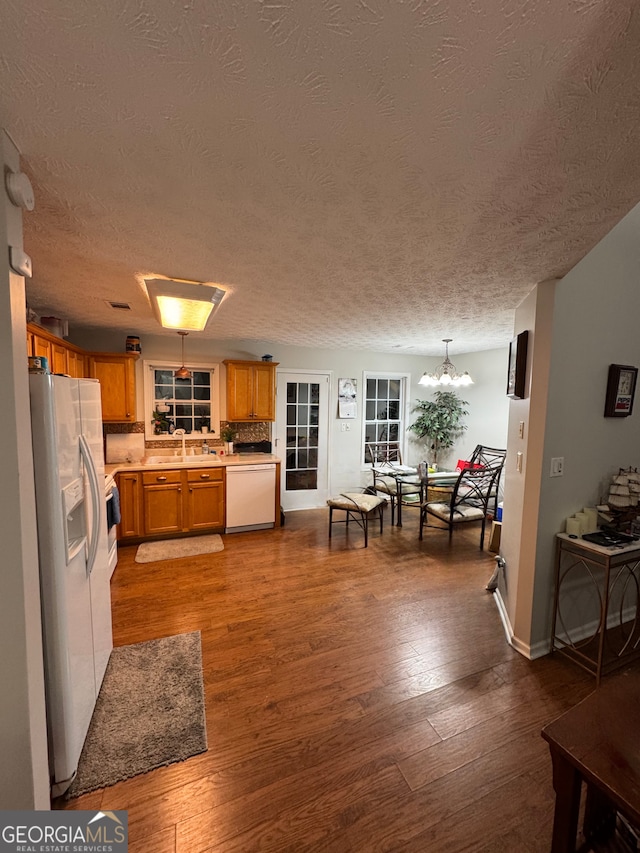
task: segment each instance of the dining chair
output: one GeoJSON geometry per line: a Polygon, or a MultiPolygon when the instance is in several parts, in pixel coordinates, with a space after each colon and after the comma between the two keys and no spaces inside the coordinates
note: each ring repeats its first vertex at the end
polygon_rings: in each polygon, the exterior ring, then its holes
{"type": "MultiPolygon", "coordinates": [[[[419,539],[423,540],[423,532],[429,514],[443,522],[451,540],[455,526],[459,524],[481,521],[480,549],[484,548],[485,531],[489,505],[497,493],[497,484],[502,468],[488,468],[468,468],[461,471],[453,486],[449,500],[429,500],[428,473],[421,474],[422,490],[419,506],[420,516],[419,539]]],[[[404,506],[412,504],[403,501],[404,506]]]]}
{"type": "Polygon", "coordinates": [[[469,462],[472,467],[477,466],[481,466],[485,469],[498,470],[499,474],[495,481],[491,497],[493,500],[493,509],[494,517],[497,510],[497,505],[499,498],[500,477],[505,463],[507,449],[492,448],[484,445],[478,444],[474,450],[469,462]]]}
{"type": "Polygon", "coordinates": [[[388,442],[365,442],[365,461],[371,463],[373,481],[369,490],[376,494],[383,494],[390,503],[391,507],[391,523],[393,527],[399,494],[403,497],[410,495],[419,496],[421,492],[420,484],[399,482],[397,466],[402,466],[402,454],[399,442],[395,441],[388,442]]]}
{"type": "Polygon", "coordinates": [[[332,524],[337,523],[344,523],[348,527],[351,518],[364,531],[364,547],[368,547],[368,527],[369,517],[375,514],[379,515],[380,531],[381,535],[383,531],[383,511],[386,504],[385,499],[368,493],[348,492],[328,499],[327,504],[329,508],[329,539],[332,539],[332,524]],[[339,521],[334,521],[333,514],[336,509],[345,513],[345,517],[339,521]]]}

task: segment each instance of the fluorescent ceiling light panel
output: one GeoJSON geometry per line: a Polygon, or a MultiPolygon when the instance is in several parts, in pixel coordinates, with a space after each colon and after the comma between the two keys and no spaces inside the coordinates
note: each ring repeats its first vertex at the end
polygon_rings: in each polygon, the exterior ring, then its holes
{"type": "Polygon", "coordinates": [[[177,330],[198,331],[204,330],[210,318],[221,302],[225,294],[224,290],[213,285],[164,279],[145,279],[145,283],[152,307],[157,320],[163,327],[177,330]]]}

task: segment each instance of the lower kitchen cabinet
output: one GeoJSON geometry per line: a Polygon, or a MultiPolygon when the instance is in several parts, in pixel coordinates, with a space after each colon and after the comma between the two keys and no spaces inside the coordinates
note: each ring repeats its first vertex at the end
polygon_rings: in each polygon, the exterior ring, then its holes
{"type": "Polygon", "coordinates": [[[143,532],[141,520],[141,474],[137,471],[118,474],[117,482],[120,499],[121,520],[118,526],[118,539],[134,537],[140,537],[143,532]]]}
{"type": "Polygon", "coordinates": [[[186,470],[188,490],[186,494],[187,524],[189,530],[198,530],[224,526],[224,486],[223,471],[219,469],[215,470],[189,469],[186,470]]]}
{"type": "Polygon", "coordinates": [[[143,472],[143,502],[144,536],[183,532],[182,470],[157,471],[143,472]]]}
{"type": "Polygon", "coordinates": [[[145,539],[192,532],[223,530],[224,526],[225,490],[223,469],[199,468],[190,469],[158,469],[135,472],[124,472],[117,475],[120,495],[121,518],[119,539],[145,539]]]}

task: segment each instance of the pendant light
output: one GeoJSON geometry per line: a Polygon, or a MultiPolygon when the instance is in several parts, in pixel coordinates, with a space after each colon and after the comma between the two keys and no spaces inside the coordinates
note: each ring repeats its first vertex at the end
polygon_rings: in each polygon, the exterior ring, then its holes
{"type": "Polygon", "coordinates": [[[470,385],[474,383],[467,371],[462,374],[458,374],[455,367],[449,358],[448,351],[448,345],[453,339],[443,339],[445,346],[445,359],[435,372],[430,374],[425,372],[420,379],[418,384],[428,386],[444,386],[449,385],[457,387],[470,385]]]}
{"type": "Polygon", "coordinates": [[[191,371],[185,367],[184,348],[184,339],[188,332],[184,331],[179,331],[177,332],[182,338],[182,365],[179,369],[174,372],[174,377],[178,379],[191,379],[192,375],[191,371]]]}

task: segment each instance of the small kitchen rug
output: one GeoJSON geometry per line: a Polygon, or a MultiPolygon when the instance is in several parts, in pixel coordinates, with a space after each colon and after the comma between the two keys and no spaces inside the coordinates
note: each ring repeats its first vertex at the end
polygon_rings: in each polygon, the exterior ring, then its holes
{"type": "Polygon", "coordinates": [[[144,563],[194,556],[222,551],[224,547],[221,536],[217,534],[193,537],[142,543],[138,548],[135,557],[135,562],[144,563]]]}
{"type": "Polygon", "coordinates": [[[80,759],[76,776],[65,796],[70,799],[163,766],[182,761],[207,750],[207,744],[202,666],[201,637],[199,631],[152,640],[134,645],[113,648],[80,759]]]}

